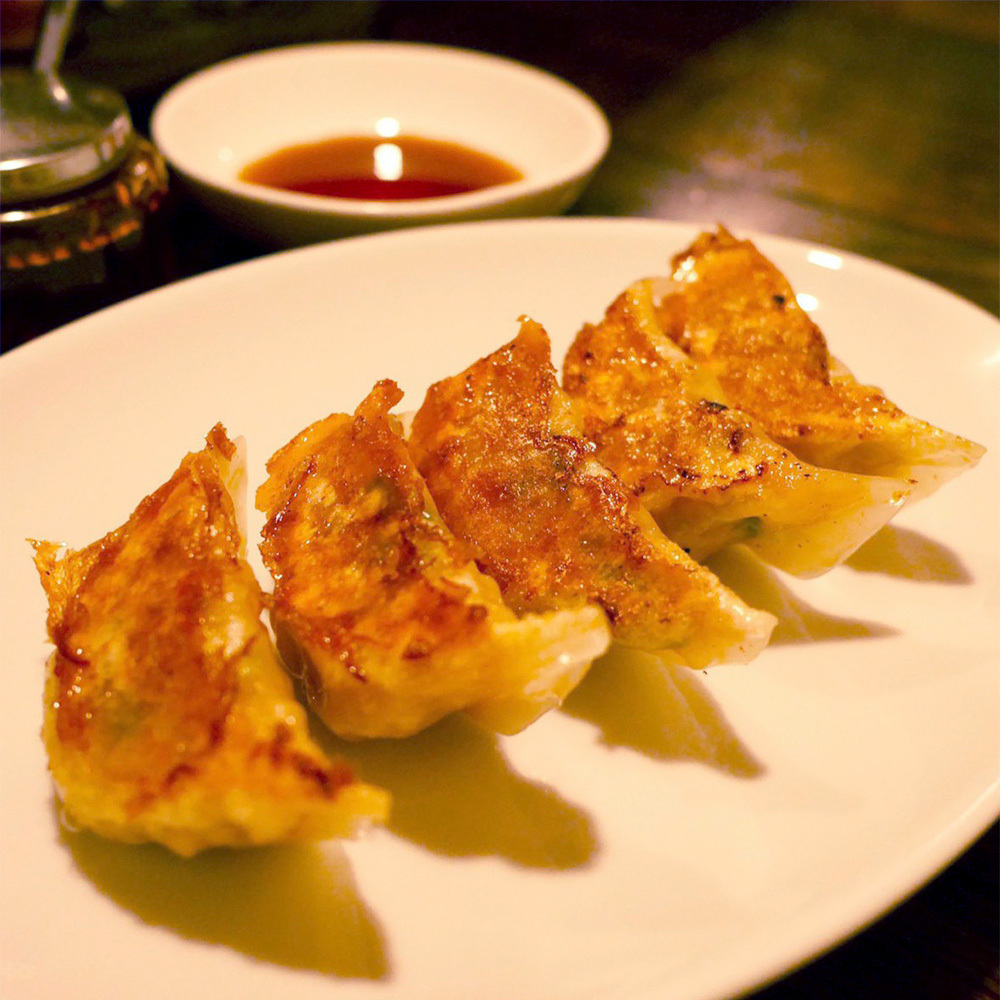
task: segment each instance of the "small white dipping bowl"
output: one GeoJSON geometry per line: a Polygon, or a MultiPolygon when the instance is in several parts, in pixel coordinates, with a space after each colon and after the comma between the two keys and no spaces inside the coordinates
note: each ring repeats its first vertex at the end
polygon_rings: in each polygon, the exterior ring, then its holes
{"type": "Polygon", "coordinates": [[[390,228],[464,220],[559,214],[575,201],[608,148],[609,126],[600,108],[581,91],[554,76],[511,60],[455,48],[407,43],[333,43],[292,46],[234,58],[194,74],[171,88],[158,103],[151,121],[152,138],[174,170],[204,206],[242,234],[269,245],[290,246],[390,228]],[[504,160],[522,172],[522,180],[467,193],[402,201],[367,201],[285,192],[238,179],[242,168],[284,147],[352,135],[376,135],[376,123],[386,119],[397,121],[400,134],[457,143],[504,160]]]}

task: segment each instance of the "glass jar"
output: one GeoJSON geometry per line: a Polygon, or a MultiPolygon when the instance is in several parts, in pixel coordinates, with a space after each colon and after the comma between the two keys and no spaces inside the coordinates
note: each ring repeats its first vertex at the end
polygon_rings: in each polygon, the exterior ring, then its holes
{"type": "Polygon", "coordinates": [[[124,100],[113,91],[85,84],[68,83],[25,70],[4,70],[0,96],[3,113],[3,158],[0,167],[0,291],[3,297],[2,347],[6,349],[47,330],[158,283],[163,242],[159,217],[169,187],[165,162],[152,144],[134,132],[124,100]]]}

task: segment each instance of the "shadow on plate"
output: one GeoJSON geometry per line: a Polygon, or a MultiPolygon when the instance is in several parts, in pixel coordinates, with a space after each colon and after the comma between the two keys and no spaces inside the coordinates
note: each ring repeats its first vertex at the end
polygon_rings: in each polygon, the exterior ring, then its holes
{"type": "Polygon", "coordinates": [[[587,864],[597,850],[592,822],[585,812],[562,799],[553,789],[527,780],[515,772],[504,757],[497,738],[461,716],[453,716],[406,740],[339,741],[317,727],[316,737],[332,753],[345,756],[364,780],[390,790],[393,800],[388,827],[396,835],[441,855],[456,857],[497,856],[524,867],[566,870],[587,864]]]}
{"type": "MultiPolygon", "coordinates": [[[[771,638],[771,645],[880,638],[898,634],[898,630],[878,622],[832,616],[819,611],[802,600],[782,583],[780,579],[750,553],[739,547],[732,547],[712,557],[708,564],[722,581],[753,607],[770,612],[779,620],[771,638]]],[[[804,581],[802,587],[808,587],[809,581],[804,581]]]]}
{"type": "Polygon", "coordinates": [[[857,572],[878,573],[919,582],[933,582],[949,584],[968,584],[973,580],[968,570],[956,553],[932,539],[911,530],[890,525],[883,528],[856,551],[845,564],[857,572]]]}
{"type": "Polygon", "coordinates": [[[80,871],[105,895],[130,910],[148,924],[167,928],[187,938],[228,946],[255,959],[339,977],[378,980],[388,976],[388,961],[382,931],[358,894],[346,857],[338,845],[269,847],[241,850],[213,849],[186,860],[155,844],[125,845],[85,832],[64,831],[60,834],[80,871]]]}
{"type": "Polygon", "coordinates": [[[628,747],[657,760],[698,762],[742,779],[762,775],[764,769],[740,740],[693,670],[652,654],[616,645],[594,664],[586,678],[564,703],[563,712],[598,726],[603,742],[611,746],[628,747]]]}

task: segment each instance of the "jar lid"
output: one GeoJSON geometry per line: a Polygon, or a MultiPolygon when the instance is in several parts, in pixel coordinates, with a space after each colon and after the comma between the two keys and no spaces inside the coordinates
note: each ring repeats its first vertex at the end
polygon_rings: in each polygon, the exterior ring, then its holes
{"type": "Polygon", "coordinates": [[[83,186],[107,174],[122,161],[133,135],[132,123],[126,103],[120,94],[108,88],[21,68],[4,68],[0,73],[0,198],[6,205],[57,195],[83,186]]]}

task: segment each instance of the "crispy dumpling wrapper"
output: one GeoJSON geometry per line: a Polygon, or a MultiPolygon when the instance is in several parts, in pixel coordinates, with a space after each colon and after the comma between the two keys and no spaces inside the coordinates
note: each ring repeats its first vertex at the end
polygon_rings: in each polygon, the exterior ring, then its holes
{"type": "Polygon", "coordinates": [[[830,353],[824,335],[800,306],[786,277],[749,241],[737,239],[721,226],[716,232],[702,233],[689,248],[674,257],[672,277],[658,284],[658,315],[665,332],[698,364],[706,367],[718,380],[730,403],[754,416],[774,440],[811,464],[855,473],[912,480],[909,501],[928,495],[948,480],[976,464],[985,448],[902,412],[880,389],[859,383],[830,353]]]}
{"type": "Polygon", "coordinates": [[[47,667],[43,737],[67,822],[128,843],[154,840],[185,856],[212,846],[242,846],[309,840],[349,834],[366,821],[385,818],[389,795],[355,779],[345,762],[331,761],[309,737],[306,718],[261,620],[263,597],[246,557],[233,496],[243,479],[243,458],[219,424],[209,433],[205,450],[188,455],[170,480],[140,503],[126,524],[77,552],[52,542],[34,542],[36,564],[49,600],[48,631],[55,648],[47,667]]]}
{"type": "Polygon", "coordinates": [[[496,583],[478,569],[467,546],[456,539],[442,522],[389,411],[403,396],[393,381],[378,382],[353,415],[335,414],[305,429],[268,461],[269,480],[258,490],[257,504],[267,517],[261,552],[275,582],[272,617],[281,650],[291,671],[299,675],[313,708],[336,734],[348,738],[410,735],[455,711],[464,711],[485,726],[507,734],[521,730],[549,708],[557,707],[611,642],[606,623],[597,609],[581,607],[519,617],[504,603],[496,583]]]}
{"type": "Polygon", "coordinates": [[[535,611],[597,603],[607,615],[615,638],[625,644],[656,651],[671,650],[691,666],[752,658],[767,642],[775,622],[771,615],[751,608],[661,533],[648,513],[614,475],[594,458],[592,447],[583,442],[571,402],[556,383],[547,335],[538,324],[526,320],[515,340],[455,376],[432,385],[413,421],[408,445],[446,523],[474,549],[479,564],[498,581],[507,601],[518,611],[535,611]]]}
{"type": "Polygon", "coordinates": [[[563,382],[582,419],[584,437],[595,446],[597,458],[612,469],[650,511],[665,534],[700,561],[730,544],[743,543],[767,562],[795,575],[814,576],[838,564],[883,526],[900,508],[909,485],[901,480],[857,475],[809,465],[769,438],[754,417],[729,407],[723,389],[711,374],[699,368],[664,334],[656,315],[651,281],[640,281],[621,294],[600,323],[583,327],[565,356],[563,382]]]}

